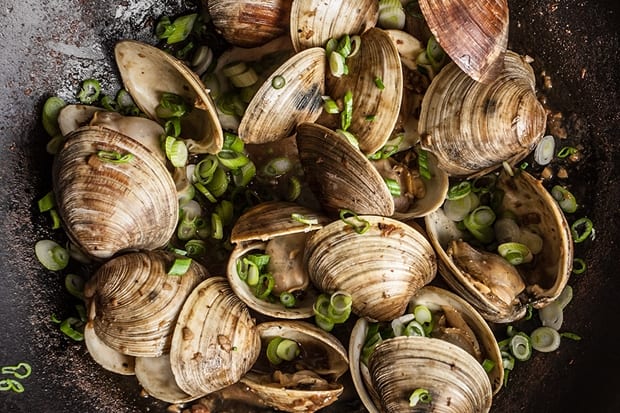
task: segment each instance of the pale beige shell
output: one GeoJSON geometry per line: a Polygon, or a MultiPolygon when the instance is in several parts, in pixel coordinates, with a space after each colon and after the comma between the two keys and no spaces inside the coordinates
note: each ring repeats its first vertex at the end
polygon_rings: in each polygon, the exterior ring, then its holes
{"type": "Polygon", "coordinates": [[[427,390],[431,397],[430,408],[437,412],[448,413],[482,413],[490,411],[492,400],[492,389],[486,373],[481,365],[464,350],[453,344],[439,339],[413,336],[409,337],[403,336],[385,340],[375,348],[369,359],[369,369],[373,385],[381,401],[383,411],[396,412],[410,412],[409,398],[413,391],[419,388],[427,390]]]}
{"type": "Polygon", "coordinates": [[[179,315],[172,339],[170,354],[171,369],[179,387],[190,396],[199,396],[216,391],[236,382],[249,371],[256,360],[260,350],[260,338],[257,332],[255,323],[246,306],[233,292],[224,277],[215,276],[206,279],[195,288],[187,299],[179,315]]]}
{"type": "Polygon", "coordinates": [[[323,102],[321,97],[325,94],[325,70],[326,62],[324,49],[317,47],[304,50],[294,55],[277,68],[270,77],[263,83],[249,103],[239,125],[238,132],[239,137],[246,143],[264,143],[292,136],[297,125],[305,121],[312,122],[317,119],[321,112],[323,102]],[[278,89],[272,87],[272,79],[280,75],[284,80],[284,86],[278,89]]]}
{"type": "Polygon", "coordinates": [[[135,374],[138,381],[142,387],[150,396],[166,402],[175,404],[186,403],[197,398],[197,396],[193,397],[181,390],[176,383],[171,367],[169,353],[156,357],[136,357],[135,362],[135,374]]]}
{"type": "Polygon", "coordinates": [[[246,48],[259,46],[287,32],[288,28],[288,22],[290,18],[291,0],[202,0],[203,4],[205,4],[212,22],[218,32],[231,44],[246,48]]]}
{"type": "Polygon", "coordinates": [[[462,237],[454,222],[450,221],[440,209],[425,217],[425,224],[428,235],[438,255],[441,275],[459,295],[463,297],[480,312],[485,319],[494,322],[510,322],[520,319],[525,315],[528,305],[538,308],[543,307],[555,299],[560,294],[567,282],[571,273],[573,257],[573,244],[569,226],[563,213],[555,200],[544,187],[541,182],[524,171],[517,171],[513,178],[503,170],[496,186],[504,192],[502,204],[498,213],[509,210],[516,215],[518,219],[523,218],[532,223],[532,229],[543,238],[543,249],[532,263],[516,267],[526,286],[525,291],[509,303],[499,298],[489,287],[473,278],[460,269],[446,252],[449,242],[462,237]]]}
{"type": "Polygon", "coordinates": [[[323,408],[335,402],[345,389],[338,379],[348,370],[348,356],[346,350],[337,338],[312,324],[301,321],[290,321],[284,320],[280,321],[260,323],[257,327],[261,338],[263,355],[250,372],[241,378],[241,382],[264,404],[282,411],[291,412],[313,412],[323,408]],[[271,366],[264,354],[270,340],[276,337],[282,337],[296,341],[301,349],[300,364],[298,370],[310,370],[326,380],[327,384],[318,389],[307,389],[295,387],[290,388],[271,381],[270,372],[278,368],[271,366]]]}
{"type": "Polygon", "coordinates": [[[95,362],[96,362],[105,369],[121,375],[134,375],[135,371],[136,357],[124,354],[110,347],[98,337],[94,330],[93,322],[89,320],[84,327],[84,341],[88,352],[95,362]]]}
{"type": "Polygon", "coordinates": [[[351,222],[357,225],[368,222],[367,232],[358,233],[347,223],[341,220],[335,221],[312,234],[306,244],[305,259],[311,280],[320,290],[330,294],[337,291],[347,291],[352,297],[352,311],[359,316],[381,321],[392,320],[403,313],[409,301],[418,289],[429,283],[435,277],[437,266],[435,252],[426,237],[416,229],[400,221],[385,217],[362,215],[357,219],[350,218],[351,222]]]}
{"type": "Polygon", "coordinates": [[[64,143],[54,161],[53,170],[53,188],[59,213],[68,237],[86,253],[97,258],[108,258],[121,251],[138,249],[151,250],[163,247],[174,233],[178,219],[178,201],[174,181],[160,157],[132,138],[103,127],[83,127],[68,134],[64,143]],[[132,154],[132,159],[124,163],[107,162],[98,157],[98,151],[116,152],[122,155],[132,154]]]}
{"type": "MultiPolygon", "coordinates": [[[[427,285],[419,290],[412,298],[408,305],[410,313],[416,305],[424,305],[434,313],[442,310],[442,306],[449,306],[459,313],[473,332],[482,350],[483,357],[492,361],[495,367],[487,374],[494,395],[498,393],[502,386],[504,373],[502,366],[502,360],[498,344],[488,324],[472,306],[459,296],[443,288],[427,285]]],[[[371,377],[368,367],[359,360],[367,337],[368,321],[364,319],[358,319],[352,330],[349,342],[350,370],[353,382],[359,396],[369,413],[377,413],[382,410],[380,398],[373,386],[371,377]]],[[[430,349],[435,341],[428,341],[427,345],[430,349]]],[[[429,363],[429,369],[433,364],[429,363]]]]}
{"type": "Polygon", "coordinates": [[[482,0],[477,2],[472,7],[472,3],[464,0],[419,0],[419,6],[431,31],[444,50],[461,69],[474,80],[482,82],[493,81],[502,69],[504,55],[508,44],[509,12],[507,0],[482,0]]]}
{"type": "Polygon", "coordinates": [[[373,0],[342,0],[337,2],[320,0],[306,0],[304,1],[294,1],[290,13],[290,34],[296,51],[314,47],[324,47],[330,38],[339,38],[346,34],[352,35],[361,34],[375,25],[378,17],[378,3],[373,0]]]}
{"type": "Polygon", "coordinates": [[[161,121],[156,114],[156,109],[160,102],[163,93],[174,93],[184,98],[192,109],[181,120],[181,137],[185,139],[186,145],[191,153],[218,153],[223,147],[223,132],[218,119],[215,105],[198,76],[182,62],[161,49],[138,41],[130,40],[122,40],[115,45],[115,58],[124,86],[130,94],[138,107],[153,120],[161,121]]]}
{"type": "MultiPolygon", "coordinates": [[[[380,150],[389,138],[398,120],[403,92],[403,75],[401,61],[398,50],[391,37],[384,30],[377,28],[371,28],[361,36],[361,44],[358,53],[346,59],[349,73],[340,77],[328,76],[326,82],[326,94],[335,99],[341,99],[348,90],[352,92],[352,111],[351,124],[347,131],[352,133],[356,138],[363,153],[368,155],[380,150]],[[377,86],[376,80],[380,80],[384,87],[377,86]]],[[[340,115],[321,116],[318,122],[332,129],[340,128],[340,115]]]]}
{"type": "Polygon", "coordinates": [[[91,303],[89,317],[92,321],[95,333],[109,347],[124,354],[136,356],[155,357],[166,353],[169,349],[178,314],[187,297],[195,286],[208,275],[206,269],[196,262],[192,262],[188,272],[181,276],[167,275],[168,271],[173,264],[176,256],[170,252],[160,251],[130,253],[113,258],[101,266],[87,283],[84,292],[87,302],[91,303]]]}
{"type": "Polygon", "coordinates": [[[423,99],[418,129],[420,134],[422,147],[434,153],[438,157],[439,166],[452,176],[466,176],[481,175],[499,166],[504,161],[514,164],[528,155],[543,136],[546,125],[546,112],[536,96],[534,71],[524,58],[510,50],[505,56],[505,65],[503,71],[491,83],[485,84],[474,81],[453,63],[449,64],[434,78],[423,99]]]}

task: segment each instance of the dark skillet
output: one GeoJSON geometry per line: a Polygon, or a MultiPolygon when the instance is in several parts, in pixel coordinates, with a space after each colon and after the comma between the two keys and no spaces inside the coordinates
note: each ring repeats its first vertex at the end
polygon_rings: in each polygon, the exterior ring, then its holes
{"type": "MultiPolygon", "coordinates": [[[[21,380],[25,393],[0,392],[0,412],[124,412],[165,411],[166,405],[141,397],[135,377],[125,378],[105,371],[92,361],[82,345],[67,339],[50,320],[51,315],[69,316],[74,302],[62,286],[62,275],[43,270],[32,253],[35,240],[56,236],[47,231],[49,222],[36,210],[36,200],[51,188],[50,174],[51,158],[45,151],[46,136],[40,124],[40,107],[50,94],[72,99],[79,82],[88,76],[104,79],[104,90],[116,91],[118,83],[110,47],[121,38],[137,38],[149,41],[153,18],[183,10],[185,2],[169,0],[159,2],[58,0],[49,3],[31,0],[3,0],[0,12],[0,109],[0,184],[1,192],[0,213],[0,367],[29,361],[33,369],[31,377],[21,380]]],[[[618,317],[620,310],[620,278],[618,274],[619,190],[620,123],[618,6],[616,0],[511,0],[510,48],[534,57],[537,73],[543,68],[552,76],[553,88],[547,93],[551,106],[565,113],[571,143],[585,146],[585,159],[569,171],[573,190],[583,205],[579,213],[593,219],[597,238],[577,246],[575,255],[584,258],[589,266],[586,274],[571,278],[575,295],[566,312],[563,329],[583,336],[580,342],[564,340],[559,350],[551,354],[536,354],[529,362],[517,365],[506,388],[497,396],[492,412],[620,412],[620,377],[616,370],[620,363],[618,317]]]]}

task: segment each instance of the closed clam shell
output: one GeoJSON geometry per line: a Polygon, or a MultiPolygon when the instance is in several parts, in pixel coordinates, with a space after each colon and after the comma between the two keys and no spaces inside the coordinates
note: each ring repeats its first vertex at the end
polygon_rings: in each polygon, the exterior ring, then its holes
{"type": "Polygon", "coordinates": [[[181,307],[192,290],[200,281],[208,275],[206,269],[196,262],[192,263],[188,271],[182,276],[175,276],[166,274],[176,258],[174,254],[159,250],[151,252],[138,252],[125,254],[111,259],[101,266],[87,283],[84,294],[87,301],[93,303],[89,316],[92,321],[95,333],[106,345],[124,354],[136,356],[155,357],[166,353],[170,347],[173,331],[181,307]]]}
{"type": "MultiPolygon", "coordinates": [[[[384,145],[393,131],[399,116],[403,91],[403,75],[401,61],[398,50],[389,34],[384,30],[377,28],[371,28],[361,36],[361,43],[358,53],[347,58],[346,63],[349,69],[349,73],[340,77],[328,76],[326,82],[326,93],[334,99],[341,99],[348,90],[352,92],[352,111],[351,124],[347,131],[351,132],[358,140],[361,151],[367,155],[374,153],[384,145]],[[379,88],[376,83],[378,78],[384,86],[379,88]]],[[[340,116],[331,115],[328,119],[321,117],[320,123],[333,129],[340,128],[340,116]]]]}
{"type": "Polygon", "coordinates": [[[364,154],[357,148],[351,145],[345,137],[338,133],[321,125],[310,123],[303,123],[298,126],[296,137],[300,160],[310,187],[323,208],[329,211],[335,211],[339,209],[349,209],[357,213],[390,216],[394,213],[394,201],[385,182],[380,174],[364,154]]]}
{"type": "Polygon", "coordinates": [[[312,282],[322,291],[329,293],[340,291],[348,292],[352,297],[352,311],[359,316],[381,321],[392,320],[403,313],[409,301],[418,289],[429,283],[435,277],[437,266],[435,252],[423,234],[405,223],[386,217],[363,215],[349,221],[357,225],[368,222],[368,229],[361,234],[355,231],[352,226],[341,220],[335,221],[313,233],[306,243],[305,259],[312,282]]]}
{"type": "Polygon", "coordinates": [[[131,40],[122,40],[115,45],[115,58],[124,86],[130,94],[139,108],[152,119],[162,122],[157,116],[156,109],[160,103],[163,93],[173,93],[184,98],[190,109],[189,113],[182,117],[181,124],[181,136],[185,141],[190,153],[218,153],[223,147],[223,133],[217,115],[215,105],[198,76],[182,62],[161,49],[142,42],[131,40]]]}
{"type": "Polygon", "coordinates": [[[362,33],[375,26],[378,16],[378,2],[373,0],[344,0],[338,1],[307,0],[303,1],[293,1],[290,16],[290,34],[296,51],[318,46],[323,48],[330,38],[339,38],[346,34],[353,35],[362,33]]]}
{"type": "Polygon", "coordinates": [[[502,72],[492,82],[485,84],[477,82],[470,78],[453,63],[448,64],[432,81],[423,99],[418,129],[420,133],[422,147],[434,153],[438,157],[439,166],[452,176],[466,176],[481,175],[497,167],[504,161],[514,164],[528,155],[543,136],[546,125],[546,114],[542,105],[537,99],[535,91],[535,77],[531,66],[518,54],[508,51],[505,56],[505,65],[502,72]]]}
{"type": "Polygon", "coordinates": [[[507,0],[482,0],[474,3],[464,0],[419,0],[419,6],[430,29],[440,45],[456,64],[469,76],[474,80],[482,82],[492,81],[501,71],[508,41],[509,11],[507,0]]]}
{"type": "Polygon", "coordinates": [[[409,398],[413,391],[419,388],[427,390],[432,398],[429,404],[420,403],[415,407],[445,413],[467,413],[489,412],[492,401],[492,389],[486,373],[481,365],[463,349],[451,343],[435,338],[413,336],[409,337],[402,336],[385,340],[376,347],[369,359],[369,370],[373,385],[381,401],[382,410],[392,412],[410,412],[409,398]]]}
{"type": "Polygon", "coordinates": [[[543,248],[531,263],[515,266],[525,285],[525,290],[508,303],[503,299],[477,277],[473,277],[457,265],[455,261],[446,251],[451,241],[460,239],[461,235],[454,222],[450,221],[440,209],[425,217],[425,225],[430,239],[437,252],[442,276],[450,285],[456,291],[478,310],[485,319],[495,322],[511,322],[525,316],[528,304],[538,309],[543,307],[558,297],[568,281],[572,267],[573,255],[573,244],[569,226],[564,215],[559,206],[540,181],[524,171],[518,172],[512,177],[502,170],[496,186],[505,193],[498,214],[509,211],[517,216],[517,220],[529,222],[528,227],[543,239],[543,248]]]}
{"type": "Polygon", "coordinates": [[[325,70],[326,62],[324,49],[317,47],[302,50],[287,60],[273,72],[272,76],[263,83],[249,103],[238,129],[238,135],[245,143],[266,143],[291,136],[298,124],[306,121],[313,122],[321,114],[325,84],[325,70]],[[284,80],[284,85],[280,89],[273,88],[272,79],[279,76],[284,80]]]}
{"type": "Polygon", "coordinates": [[[179,315],[172,339],[170,354],[171,368],[179,388],[191,396],[200,396],[219,390],[238,381],[252,366],[257,359],[260,348],[260,340],[255,323],[244,303],[234,294],[224,277],[215,276],[205,280],[194,289],[185,302],[179,315]]]}
{"type": "Polygon", "coordinates": [[[169,353],[156,357],[137,357],[135,360],[135,372],[136,378],[142,387],[150,396],[169,403],[178,404],[188,402],[197,398],[197,396],[192,397],[179,388],[172,372],[169,353]]]}
{"type": "Polygon", "coordinates": [[[290,17],[291,0],[202,0],[217,31],[231,44],[242,47],[254,47],[259,46],[283,34],[288,30],[287,23],[290,17]]]}
{"type": "Polygon", "coordinates": [[[132,138],[103,127],[83,127],[68,134],[64,143],[54,161],[53,170],[53,187],[59,214],[68,235],[85,253],[97,258],[108,258],[121,251],[138,249],[151,250],[164,246],[174,233],[178,218],[178,201],[174,181],[160,157],[132,138]],[[97,155],[100,151],[133,156],[125,163],[108,162],[97,155]]]}
{"type": "Polygon", "coordinates": [[[127,375],[135,375],[135,363],[136,357],[124,354],[110,347],[98,337],[94,330],[94,326],[92,322],[87,322],[84,328],[84,341],[89,354],[97,363],[105,369],[118,374],[127,375]]]}
{"type": "Polygon", "coordinates": [[[264,322],[257,326],[261,339],[262,347],[261,356],[250,372],[241,378],[241,382],[263,403],[281,411],[294,412],[313,412],[323,408],[335,402],[345,389],[338,379],[348,370],[348,358],[347,351],[336,337],[312,324],[302,321],[283,320],[272,322],[264,322]],[[297,342],[300,348],[300,356],[296,363],[294,370],[271,365],[267,359],[265,353],[270,340],[277,337],[286,338],[297,342]],[[321,377],[320,384],[311,385],[302,383],[295,385],[295,373],[309,370],[321,377]],[[274,380],[272,373],[279,369],[285,374],[291,375],[288,385],[274,380]]]}

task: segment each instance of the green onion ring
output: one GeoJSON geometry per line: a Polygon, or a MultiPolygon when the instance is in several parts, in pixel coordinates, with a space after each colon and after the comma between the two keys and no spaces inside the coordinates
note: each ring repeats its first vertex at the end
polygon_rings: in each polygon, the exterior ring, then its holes
{"type": "Polygon", "coordinates": [[[32,368],[30,364],[25,362],[21,362],[14,366],[3,366],[1,370],[1,374],[12,374],[15,378],[20,379],[24,379],[30,376],[32,371],[32,368]],[[23,372],[19,371],[23,369],[23,372]]]}
{"type": "Polygon", "coordinates": [[[13,391],[16,393],[20,393],[24,392],[25,389],[23,385],[19,382],[15,380],[7,378],[8,379],[4,379],[0,380],[0,391],[13,391]]]}
{"type": "Polygon", "coordinates": [[[339,213],[340,219],[346,224],[350,226],[354,229],[357,234],[363,234],[369,230],[370,226],[370,222],[364,219],[360,218],[357,214],[350,210],[346,209],[342,209],[339,213]]]}
{"type": "Polygon", "coordinates": [[[182,258],[176,258],[167,273],[168,275],[175,276],[181,276],[185,274],[189,269],[192,263],[192,259],[188,257],[182,258]]]}
{"type": "Polygon", "coordinates": [[[571,231],[573,238],[573,243],[580,243],[584,241],[590,237],[594,233],[593,224],[591,220],[586,217],[582,217],[574,222],[571,226],[571,231]]]}
{"type": "Polygon", "coordinates": [[[409,406],[412,407],[416,406],[419,403],[429,403],[432,401],[432,397],[429,391],[425,389],[421,388],[417,388],[417,389],[413,391],[409,398],[409,406]]]}
{"type": "Polygon", "coordinates": [[[77,328],[83,324],[79,318],[73,317],[69,317],[63,321],[60,325],[60,330],[66,335],[75,341],[83,341],[84,337],[83,332],[79,331],[77,328]]]}
{"type": "Polygon", "coordinates": [[[447,199],[452,201],[460,199],[465,197],[471,192],[472,188],[471,182],[466,180],[452,186],[449,189],[446,196],[447,199]]]}
{"type": "Polygon", "coordinates": [[[286,84],[286,82],[285,78],[281,75],[277,75],[272,78],[271,84],[274,89],[279,89],[283,88],[286,84]]]}
{"type": "Polygon", "coordinates": [[[296,304],[296,299],[295,297],[292,293],[288,292],[285,292],[281,293],[279,298],[282,305],[287,308],[291,308],[295,306],[296,304]]]}
{"type": "Polygon", "coordinates": [[[529,336],[523,332],[519,332],[514,335],[511,339],[509,343],[509,347],[512,355],[519,361],[526,361],[530,358],[532,353],[531,340],[529,336]]]}
{"type": "Polygon", "coordinates": [[[572,272],[577,275],[584,273],[587,269],[587,265],[585,261],[581,258],[574,258],[573,261],[573,265],[572,272]]]}
{"type": "Polygon", "coordinates": [[[550,327],[543,326],[537,328],[531,332],[531,336],[532,348],[540,352],[551,352],[556,350],[559,348],[561,339],[560,335],[558,331],[550,327]]]}

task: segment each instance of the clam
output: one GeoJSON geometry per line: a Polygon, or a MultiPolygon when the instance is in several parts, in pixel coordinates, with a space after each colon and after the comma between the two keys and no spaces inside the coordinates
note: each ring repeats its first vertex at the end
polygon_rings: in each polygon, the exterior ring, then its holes
{"type": "Polygon", "coordinates": [[[178,218],[178,204],[175,183],[162,160],[161,152],[154,152],[133,138],[102,126],[89,126],[80,128],[68,134],[54,162],[52,175],[54,192],[60,216],[69,238],[86,253],[97,258],[108,258],[122,251],[140,249],[151,250],[163,247],[174,233],[178,218]]]}
{"type": "Polygon", "coordinates": [[[232,291],[224,277],[214,276],[202,281],[191,293],[183,305],[175,327],[170,349],[170,363],[172,372],[179,388],[191,396],[201,396],[224,388],[239,381],[250,369],[257,359],[260,348],[260,340],[255,323],[247,308],[232,291]]]}
{"type": "Polygon", "coordinates": [[[189,402],[197,398],[186,393],[176,383],[172,370],[170,362],[170,355],[167,353],[157,357],[135,357],[135,372],[136,378],[142,387],[150,396],[169,403],[177,404],[189,402]]]}
{"type": "Polygon", "coordinates": [[[160,251],[130,253],[113,258],[102,265],[87,283],[84,294],[89,306],[89,319],[98,338],[109,347],[123,354],[134,356],[155,357],[165,354],[169,350],[178,314],[187,297],[195,286],[208,275],[205,268],[194,261],[183,277],[166,274],[176,258],[174,254],[159,250],[160,251]]]}
{"type": "Polygon", "coordinates": [[[303,262],[303,256],[306,239],[310,233],[317,230],[330,221],[324,216],[311,209],[293,203],[280,201],[272,201],[259,204],[249,209],[240,216],[231,232],[231,242],[237,243],[229,258],[227,272],[228,280],[233,290],[242,301],[259,313],[273,317],[293,319],[313,317],[313,305],[318,293],[310,283],[310,279],[303,262]],[[274,278],[273,296],[278,296],[283,292],[294,294],[297,298],[295,306],[288,308],[277,302],[273,302],[257,296],[253,288],[240,277],[239,262],[250,253],[270,255],[267,268],[274,278]],[[293,219],[293,213],[303,217],[301,221],[293,219]],[[315,220],[312,223],[304,223],[303,219],[315,220]]]}
{"type": "Polygon", "coordinates": [[[473,5],[469,2],[464,0],[419,0],[419,6],[431,31],[441,46],[461,70],[474,80],[482,82],[493,81],[502,69],[504,56],[507,47],[508,39],[509,13],[507,0],[484,0],[473,5]]]}
{"type": "Polygon", "coordinates": [[[463,299],[450,291],[432,286],[425,286],[416,293],[409,303],[409,313],[413,314],[415,308],[420,305],[429,309],[433,315],[435,326],[429,336],[420,337],[400,335],[378,341],[369,356],[365,347],[370,325],[366,319],[359,319],[353,328],[349,342],[350,368],[354,385],[363,403],[370,413],[410,411],[409,398],[414,390],[420,388],[430,391],[431,404],[419,403],[416,408],[426,408],[444,412],[480,412],[489,410],[493,396],[501,389],[504,374],[501,356],[498,345],[487,323],[472,306],[463,299]],[[483,359],[493,361],[493,368],[486,373],[482,366],[483,359]]]}
{"type": "Polygon", "coordinates": [[[335,402],[345,389],[339,380],[348,369],[348,358],[346,350],[337,338],[312,324],[301,321],[283,320],[262,323],[257,326],[261,339],[262,348],[261,355],[254,366],[241,380],[252,394],[263,403],[281,411],[294,412],[314,412],[335,402]],[[270,341],[276,337],[294,341],[299,346],[300,354],[293,360],[274,365],[265,354],[270,341]]]}
{"type": "Polygon", "coordinates": [[[304,123],[298,126],[296,137],[300,160],[310,188],[323,208],[331,213],[341,209],[348,209],[360,214],[367,214],[387,216],[394,216],[401,219],[423,216],[440,206],[448,189],[448,178],[445,172],[437,168],[436,161],[431,153],[428,157],[430,179],[419,177],[417,165],[413,168],[417,154],[413,148],[407,157],[411,158],[412,165],[391,160],[385,160],[377,162],[370,161],[363,153],[349,143],[343,135],[317,124],[304,123]],[[391,194],[384,178],[394,179],[399,182],[402,194],[395,197],[391,194]]]}
{"type": "Polygon", "coordinates": [[[218,153],[223,147],[223,133],[217,115],[215,105],[198,76],[182,62],[159,48],[138,41],[128,40],[122,40],[115,45],[115,58],[124,86],[130,94],[138,107],[152,119],[163,124],[163,120],[158,118],[156,110],[164,93],[173,93],[183,98],[190,108],[189,113],[181,118],[181,135],[191,153],[218,153]]]}
{"type": "Polygon", "coordinates": [[[290,13],[290,34],[296,51],[314,47],[324,47],[330,38],[339,38],[346,34],[353,35],[362,33],[375,26],[378,16],[378,2],[373,0],[345,0],[339,1],[308,0],[304,1],[293,1],[290,13]]]}
{"type": "Polygon", "coordinates": [[[454,289],[480,312],[486,320],[497,322],[511,322],[524,317],[528,305],[538,308],[544,307],[558,296],[566,284],[572,267],[573,247],[569,226],[564,215],[558,205],[539,180],[524,171],[518,171],[512,176],[502,171],[495,187],[503,192],[502,204],[496,212],[498,216],[507,213],[514,214],[519,222],[542,238],[542,249],[530,263],[514,266],[495,253],[476,248],[467,243],[466,235],[456,227],[456,223],[448,219],[441,208],[425,217],[425,224],[428,235],[438,254],[441,275],[454,289]]]}
{"type": "Polygon", "coordinates": [[[231,44],[242,47],[254,47],[262,45],[288,31],[288,23],[290,16],[291,0],[202,0],[217,31],[231,44]]]}
{"type": "Polygon", "coordinates": [[[247,143],[264,143],[288,137],[293,134],[297,124],[307,121],[312,122],[317,119],[322,110],[322,96],[324,95],[325,69],[326,62],[324,49],[319,47],[313,47],[297,53],[287,60],[272,73],[271,77],[262,84],[249,103],[239,125],[238,132],[240,138],[247,143]],[[272,84],[274,78],[280,79],[283,85],[276,87],[272,84]]]}
{"type": "Polygon", "coordinates": [[[481,175],[495,168],[505,161],[514,164],[528,155],[544,134],[546,123],[546,112],[536,96],[534,71],[524,58],[514,52],[508,51],[505,56],[503,70],[492,82],[485,84],[477,82],[469,77],[454,63],[448,64],[432,81],[423,99],[419,123],[419,129],[422,147],[434,153],[438,157],[439,166],[452,176],[466,176],[481,175]]]}
{"type": "Polygon", "coordinates": [[[135,371],[136,357],[124,354],[110,347],[98,337],[94,330],[93,322],[87,322],[84,328],[84,341],[89,354],[94,360],[105,369],[121,375],[134,375],[135,371]]]}
{"type": "Polygon", "coordinates": [[[313,233],[307,242],[304,259],[312,282],[322,291],[331,294],[337,291],[343,291],[352,295],[352,312],[359,316],[374,320],[390,320],[402,314],[414,293],[433,279],[437,270],[436,256],[431,245],[420,231],[400,221],[387,217],[360,215],[353,218],[334,221],[313,233]]]}

